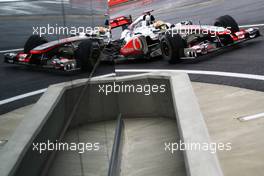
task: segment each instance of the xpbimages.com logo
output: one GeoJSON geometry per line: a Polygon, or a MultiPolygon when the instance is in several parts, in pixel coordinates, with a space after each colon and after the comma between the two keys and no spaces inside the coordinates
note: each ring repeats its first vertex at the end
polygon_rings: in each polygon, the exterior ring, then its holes
{"type": "Polygon", "coordinates": [[[58,142],[57,140],[54,142],[53,142],[49,140],[47,142],[35,143],[33,143],[32,148],[33,151],[39,152],[39,154],[41,154],[47,151],[75,151],[82,154],[83,153],[90,151],[99,151],[100,149],[100,143],[74,143],[58,142]]]}
{"type": "Polygon", "coordinates": [[[231,29],[231,27],[224,28],[215,26],[203,25],[199,26],[187,25],[176,25],[176,26],[167,31],[166,33],[171,35],[173,36],[179,34],[182,36],[191,35],[205,35],[205,36],[210,34],[211,37],[215,37],[219,35],[230,35],[232,34],[231,29]]]}
{"type": "Polygon", "coordinates": [[[33,31],[33,35],[37,35],[41,36],[46,35],[74,35],[82,33],[88,34],[92,33],[96,31],[99,31],[99,27],[94,27],[85,26],[87,27],[81,26],[77,26],[79,27],[73,26],[69,27],[65,26],[60,26],[57,24],[53,25],[47,24],[47,26],[34,26],[32,27],[33,31]]]}
{"type": "Polygon", "coordinates": [[[186,143],[180,140],[179,142],[172,142],[174,143],[169,142],[165,142],[164,144],[164,148],[166,152],[169,152],[173,154],[178,151],[207,151],[213,154],[214,154],[218,151],[231,151],[232,149],[232,143],[202,143],[196,142],[190,143],[186,143]]]}
{"type": "Polygon", "coordinates": [[[108,95],[114,93],[133,93],[142,94],[146,96],[149,96],[153,94],[161,93],[165,93],[166,91],[166,85],[162,84],[161,85],[157,85],[143,84],[145,85],[137,84],[124,84],[123,82],[119,83],[114,82],[113,84],[102,85],[98,85],[98,92],[101,94],[108,95]]]}

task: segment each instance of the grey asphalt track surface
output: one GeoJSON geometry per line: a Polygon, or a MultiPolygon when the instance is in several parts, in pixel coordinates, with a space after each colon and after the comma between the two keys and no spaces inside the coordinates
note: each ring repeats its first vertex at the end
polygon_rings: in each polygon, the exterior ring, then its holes
{"type": "MultiPolygon", "coordinates": [[[[71,3],[65,1],[63,5],[62,5],[60,0],[54,1],[42,1],[26,1],[12,2],[4,3],[0,1],[0,39],[1,41],[0,46],[0,50],[7,50],[17,48],[23,48],[23,46],[28,37],[34,33],[34,29],[42,27],[48,27],[48,25],[52,27],[64,27],[64,21],[67,28],[73,27],[77,28],[80,27],[92,27],[104,24],[104,15],[107,11],[107,3],[103,0],[91,0],[87,1],[83,0],[71,0],[71,3]],[[63,16],[63,9],[65,16],[65,22],[63,16]]],[[[63,35],[55,35],[49,34],[44,36],[50,40],[52,40],[65,37],[63,35]]]]}
{"type": "MultiPolygon", "coordinates": [[[[150,0],[148,1],[144,1],[129,3],[123,6],[116,7],[110,10],[111,17],[116,17],[120,15],[126,15],[130,14],[134,17],[138,16],[143,12],[147,10],[154,10],[153,14],[156,18],[173,23],[176,23],[183,20],[190,20],[197,24],[209,24],[211,25],[217,17],[228,14],[234,17],[240,25],[259,24],[264,24],[264,0],[181,0],[177,1],[173,0],[150,0]]],[[[262,36],[260,38],[240,44],[234,47],[228,49],[220,53],[202,57],[196,60],[186,60],[181,63],[173,65],[168,64],[166,61],[162,60],[147,62],[140,62],[128,64],[116,65],[116,69],[165,69],[196,70],[217,71],[264,75],[264,40],[262,36]]],[[[246,88],[256,90],[264,91],[264,81],[234,78],[230,78],[218,76],[191,75],[191,80],[196,81],[228,85],[246,88]]],[[[264,33],[263,27],[259,27],[263,35],[264,33]]]]}
{"type": "MultiPolygon", "coordinates": [[[[125,4],[111,9],[111,17],[132,14],[133,18],[139,16],[143,11],[151,9],[155,10],[153,14],[159,19],[173,23],[183,20],[191,20],[195,23],[209,24],[213,24],[214,19],[222,15],[228,14],[234,17],[240,25],[264,23],[264,0],[165,0],[140,0],[125,4]]],[[[150,62],[140,61],[112,66],[108,65],[101,65],[95,75],[100,75],[110,73],[117,69],[168,69],[197,70],[218,71],[242,73],[264,75],[264,56],[264,41],[262,37],[255,40],[244,43],[231,48],[220,54],[216,54],[192,61],[184,61],[180,64],[170,65],[164,60],[148,61],[150,62]]],[[[22,48],[26,39],[32,32],[32,26],[38,26],[50,24],[55,24],[62,25],[63,23],[61,12],[62,6],[56,1],[22,1],[20,5],[13,3],[1,3],[0,10],[0,50],[22,48]]],[[[8,98],[47,87],[51,84],[87,77],[87,74],[79,74],[70,76],[33,69],[29,69],[22,66],[15,66],[2,63],[3,57],[0,53],[0,100],[8,98]]],[[[95,0],[89,4],[90,0],[84,4],[71,4],[65,1],[66,25],[87,26],[104,23],[102,16],[107,10],[106,5],[102,5],[102,1],[95,0]],[[94,13],[93,18],[90,17],[94,13]]],[[[191,80],[196,81],[229,85],[257,90],[264,91],[264,85],[263,81],[215,76],[191,75],[191,80]]],[[[8,105],[6,109],[10,110],[12,106],[8,105]]],[[[28,104],[26,102],[16,104],[28,104]]],[[[260,27],[263,34],[263,27],[260,27]]],[[[55,37],[48,36],[52,39],[55,37]]]]}

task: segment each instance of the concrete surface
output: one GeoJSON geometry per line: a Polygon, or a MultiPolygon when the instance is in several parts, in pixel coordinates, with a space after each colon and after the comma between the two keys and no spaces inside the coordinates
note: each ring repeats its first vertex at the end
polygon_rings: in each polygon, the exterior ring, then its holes
{"type": "MultiPolygon", "coordinates": [[[[65,130],[69,127],[70,122],[75,122],[75,127],[86,122],[96,122],[115,119],[118,113],[118,108],[111,108],[118,105],[117,99],[115,99],[116,95],[107,98],[105,95],[100,95],[98,105],[94,107],[92,102],[88,107],[87,104],[92,97],[92,99],[99,95],[98,92],[98,86],[95,85],[116,81],[116,78],[106,79],[100,79],[92,86],[85,90],[87,94],[92,96],[81,97],[84,104],[80,104],[76,111],[72,116],[72,111],[78,99],[82,87],[86,82],[86,80],[79,80],[60,84],[49,87],[47,91],[34,106],[27,115],[29,116],[28,118],[23,120],[9,140],[0,151],[0,160],[5,160],[6,162],[0,164],[0,171],[2,175],[38,175],[41,173],[46,172],[51,162],[48,160],[53,157],[53,153],[48,151],[41,155],[37,152],[32,150],[32,143],[50,141],[60,140],[64,135],[65,130]],[[80,115],[75,113],[82,109],[86,109],[82,111],[88,116],[83,116],[84,121],[82,121],[77,117],[80,115]],[[87,114],[87,109],[95,110],[96,114],[87,114]],[[104,99],[108,99],[109,100],[102,106],[99,101],[104,99]],[[77,118],[72,119],[75,115],[77,118]],[[94,92],[91,94],[88,92],[94,92]],[[28,169],[30,167],[33,169],[28,169]]],[[[127,81],[131,80],[130,76],[127,81]]],[[[148,78],[147,76],[141,79],[148,78]]]]}
{"type": "MultiPolygon", "coordinates": [[[[192,145],[196,143],[203,144],[210,144],[211,142],[209,134],[202,114],[194,92],[190,81],[185,81],[186,78],[190,79],[188,76],[183,74],[181,75],[171,77],[171,88],[173,91],[172,97],[174,102],[175,110],[179,134],[180,132],[181,141],[187,145],[192,145]]],[[[184,149],[184,155],[187,175],[192,176],[223,176],[222,170],[221,168],[216,154],[210,153],[210,151],[206,150],[184,149]]]]}
{"type": "Polygon", "coordinates": [[[0,118],[0,140],[8,140],[12,135],[14,131],[23,119],[27,118],[28,117],[24,115],[27,114],[32,107],[34,105],[30,105],[22,108],[20,108],[6,114],[1,115],[0,118]]]}
{"type": "MultiPolygon", "coordinates": [[[[239,117],[257,114],[263,112],[264,100],[264,93],[255,91],[227,86],[199,83],[193,82],[192,84],[207,125],[212,142],[232,142],[232,148],[231,152],[218,152],[218,157],[225,176],[231,176],[236,175],[247,176],[249,175],[256,176],[262,175],[264,171],[264,141],[263,143],[264,118],[246,122],[241,122],[235,118],[239,117]]],[[[5,130],[0,132],[1,137],[7,134],[12,134],[12,131],[21,120],[23,114],[27,112],[30,107],[25,107],[10,113],[0,116],[0,125],[1,129],[8,129],[9,132],[5,133],[5,130]]],[[[127,126],[132,126],[133,119],[128,119],[131,123],[127,123],[127,126]]],[[[126,130],[127,134],[132,134],[132,130],[126,130]]],[[[63,155],[57,158],[59,160],[63,159],[63,155]]],[[[77,158],[72,162],[78,162],[77,158]]],[[[71,133],[74,135],[74,128],[71,133]]],[[[96,134],[90,132],[86,134],[96,134]]],[[[82,130],[86,128],[82,126],[82,130]]],[[[68,157],[72,157],[71,153],[68,157]]],[[[134,122],[134,124],[141,125],[134,122]]],[[[69,161],[65,161],[66,164],[69,161]]],[[[129,161],[133,163],[132,160],[129,161]]]]}
{"type": "Polygon", "coordinates": [[[122,162],[121,169],[121,176],[176,176],[186,176],[186,170],[183,156],[183,152],[178,151],[173,154],[169,152],[165,151],[165,147],[164,143],[175,142],[179,142],[180,138],[178,132],[177,125],[175,120],[159,117],[157,118],[151,118],[127,119],[125,120],[124,141],[122,162]]]}
{"type": "MultiPolygon", "coordinates": [[[[83,89],[86,80],[78,80],[50,86],[44,94],[31,110],[28,114],[29,118],[24,120],[16,130],[10,141],[4,147],[0,152],[0,159],[8,161],[0,165],[0,171],[5,175],[25,175],[32,176],[41,174],[45,174],[53,160],[54,152],[48,151],[40,155],[37,151],[32,150],[32,143],[61,140],[68,128],[74,128],[84,124],[104,121],[115,120],[118,114],[122,113],[124,118],[149,117],[157,117],[161,114],[168,119],[177,120],[178,129],[181,134],[182,141],[193,142],[196,140],[199,142],[207,142],[209,137],[206,132],[207,130],[205,126],[188,77],[186,74],[154,73],[113,78],[93,79],[83,94],[81,94],[81,103],[77,104],[78,98],[83,89]],[[113,93],[107,96],[103,93],[98,93],[99,86],[113,84],[113,82],[126,85],[153,85],[158,86],[165,84],[165,93],[157,93],[147,97],[144,93],[131,92],[113,93]],[[198,122],[195,129],[190,128],[188,124],[194,121],[198,122]],[[187,104],[189,108],[183,108],[187,104]],[[28,169],[31,165],[33,169],[28,169]]],[[[209,155],[205,152],[197,152],[193,155],[188,151],[184,151],[186,170],[191,175],[221,175],[217,158],[215,155],[209,155]]]]}
{"type": "Polygon", "coordinates": [[[264,112],[264,93],[250,90],[226,86],[215,85],[211,84],[193,83],[194,90],[196,94],[208,128],[212,141],[217,142],[232,143],[232,149],[230,152],[224,151],[218,151],[218,157],[225,176],[232,176],[236,175],[243,176],[258,176],[263,175],[264,169],[264,127],[264,118],[259,119],[246,122],[241,122],[236,118],[260,113],[264,112]]]}
{"type": "MultiPolygon", "coordinates": [[[[160,118],[147,118],[125,119],[124,144],[122,155],[121,176],[142,176],[149,175],[158,176],[162,175],[167,176],[174,176],[176,172],[178,176],[182,176],[186,175],[183,153],[179,151],[172,154],[164,150],[165,146],[164,145],[165,142],[178,142],[180,137],[177,133],[176,121],[174,120],[158,117],[160,118]]],[[[104,121],[106,122],[92,123],[88,124],[72,129],[67,132],[63,142],[71,143],[72,142],[76,143],[83,142],[88,143],[100,142],[100,151],[94,151],[86,152],[83,154],[79,154],[76,152],[66,151],[57,153],[54,161],[48,175],[53,176],[59,175],[72,176],[72,175],[79,176],[85,175],[98,176],[106,176],[113,143],[114,134],[116,121],[104,121]]]]}
{"type": "Polygon", "coordinates": [[[67,117],[57,118],[59,114],[63,114],[63,109],[61,107],[65,99],[61,99],[63,92],[62,94],[63,87],[58,87],[54,86],[50,91],[49,94],[44,94],[41,98],[30,110],[26,115],[28,117],[22,121],[15,130],[15,131],[8,141],[0,151],[0,160],[6,161],[0,164],[0,171],[1,175],[26,175],[31,176],[38,174],[43,165],[46,161],[50,154],[50,152],[46,152],[41,155],[36,151],[33,150],[33,143],[36,143],[44,141],[48,139],[52,141],[59,138],[60,133],[65,123],[67,123],[67,117]]]}
{"type": "MultiPolygon", "coordinates": [[[[183,152],[177,152],[172,154],[164,150],[164,142],[176,142],[180,139],[177,133],[176,121],[165,118],[139,118],[137,119],[126,119],[125,122],[124,149],[122,153],[122,171],[121,175],[126,176],[140,176],[149,175],[158,176],[162,175],[167,176],[172,176],[176,173],[180,176],[186,174],[183,156],[183,152]]],[[[58,152],[48,175],[52,176],[59,175],[71,176],[74,175],[107,175],[107,168],[109,164],[109,158],[111,154],[111,149],[113,141],[115,125],[116,121],[107,121],[105,122],[93,123],[78,127],[75,128],[66,133],[66,135],[63,141],[68,143],[75,142],[75,143],[82,142],[100,142],[100,151],[88,152],[81,154],[74,152],[58,152]],[[80,137],[78,140],[78,133],[80,137]]]]}
{"type": "Polygon", "coordinates": [[[48,174],[50,176],[56,176],[60,175],[69,176],[85,176],[83,175],[92,176],[106,176],[107,174],[112,147],[113,143],[116,121],[106,121],[108,122],[103,122],[87,124],[83,125],[84,126],[77,127],[68,131],[65,136],[63,142],[72,143],[72,142],[77,143],[100,143],[100,151],[86,151],[82,155],[77,152],[73,151],[61,151],[57,153],[50,170],[48,174]]]}

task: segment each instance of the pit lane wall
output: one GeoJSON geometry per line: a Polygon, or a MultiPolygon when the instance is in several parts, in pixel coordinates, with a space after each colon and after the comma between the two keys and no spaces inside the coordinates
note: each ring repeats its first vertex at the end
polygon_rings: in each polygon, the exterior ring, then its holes
{"type": "MultiPolygon", "coordinates": [[[[33,143],[61,140],[67,129],[76,127],[86,123],[112,120],[116,120],[118,114],[122,114],[122,118],[159,117],[163,117],[176,120],[181,139],[185,143],[197,142],[204,143],[210,143],[210,138],[207,129],[188,76],[184,74],[153,73],[136,76],[129,76],[117,78],[97,79],[93,79],[90,83],[81,99],[79,106],[73,111],[79,96],[85,85],[87,80],[79,80],[50,86],[47,91],[34,106],[26,119],[22,122],[8,142],[0,151],[0,176],[18,176],[25,175],[29,176],[46,175],[54,157],[55,153],[51,151],[47,151],[41,154],[33,150],[33,143]],[[99,86],[112,84],[115,82],[130,85],[166,85],[166,93],[153,94],[149,96],[132,93],[123,93],[106,95],[99,93],[99,86]]],[[[223,176],[216,154],[212,154],[208,151],[183,151],[187,175],[192,176],[223,176]]]]}

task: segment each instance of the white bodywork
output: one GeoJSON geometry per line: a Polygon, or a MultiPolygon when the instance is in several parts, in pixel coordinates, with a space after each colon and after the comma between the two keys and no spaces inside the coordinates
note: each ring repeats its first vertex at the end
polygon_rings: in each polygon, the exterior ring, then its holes
{"type": "Polygon", "coordinates": [[[160,35],[160,32],[165,32],[170,29],[176,34],[176,33],[181,35],[184,36],[195,33],[198,34],[199,31],[201,35],[202,34],[209,34],[209,33],[213,34],[226,32],[230,32],[228,29],[221,27],[212,26],[208,25],[186,25],[181,22],[174,25],[173,25],[169,23],[164,23],[169,28],[164,30],[163,30],[155,28],[154,24],[147,25],[147,22],[143,20],[144,15],[138,17],[133,23],[129,25],[127,29],[125,29],[121,34],[121,38],[119,39],[123,39],[127,42],[132,38],[139,35],[148,36],[152,39],[157,41],[160,35]]]}
{"type": "Polygon", "coordinates": [[[152,39],[155,40],[157,40],[159,36],[159,33],[157,33],[161,30],[155,28],[153,24],[149,25],[147,25],[147,22],[143,20],[143,16],[145,16],[143,15],[139,17],[133,22],[133,23],[128,26],[128,29],[125,29],[121,34],[121,38],[119,39],[123,39],[127,42],[128,41],[135,36],[139,35],[148,36],[152,39]]]}

